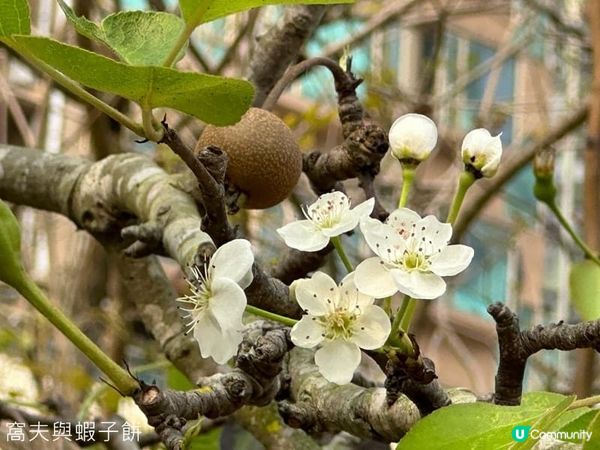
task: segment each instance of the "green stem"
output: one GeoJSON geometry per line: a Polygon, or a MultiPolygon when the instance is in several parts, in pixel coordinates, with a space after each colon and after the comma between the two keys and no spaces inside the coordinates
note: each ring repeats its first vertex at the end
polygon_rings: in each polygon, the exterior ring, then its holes
{"type": "Polygon", "coordinates": [[[415,310],[416,304],[416,300],[410,297],[406,297],[407,304],[403,315],[402,316],[399,324],[401,329],[408,333],[410,328],[410,324],[415,310]]]}
{"type": "Polygon", "coordinates": [[[144,136],[144,130],[142,126],[111,106],[96,97],[87,91],[78,84],[51,66],[32,55],[13,41],[11,46],[26,60],[40,71],[49,75],[52,79],[79,98],[97,109],[140,136],[144,136]]]}
{"type": "Polygon", "coordinates": [[[298,321],[293,319],[270,312],[256,307],[251,305],[246,305],[246,312],[250,313],[254,315],[262,317],[266,319],[274,321],[279,322],[287,326],[294,326],[298,321]]]}
{"type": "Polygon", "coordinates": [[[383,301],[383,307],[384,311],[389,315],[387,316],[391,316],[392,312],[392,308],[391,304],[392,298],[390,297],[385,297],[383,301]]]}
{"type": "Polygon", "coordinates": [[[565,217],[560,209],[554,201],[545,202],[554,214],[563,228],[566,230],[578,246],[579,246],[586,256],[600,266],[600,260],[588,246],[580,237],[575,231],[565,217]]]}
{"type": "Polygon", "coordinates": [[[473,174],[467,171],[463,171],[460,176],[457,189],[448,215],[447,222],[453,224],[458,216],[459,211],[463,202],[467,191],[475,181],[473,174]]]}
{"type": "Polygon", "coordinates": [[[142,110],[142,116],[144,132],[146,138],[154,142],[160,142],[164,136],[164,130],[157,130],[154,125],[155,120],[152,114],[152,109],[144,107],[142,110]]]}
{"type": "Polygon", "coordinates": [[[398,208],[402,208],[407,204],[408,196],[414,180],[415,176],[415,168],[403,167],[402,171],[403,175],[402,187],[400,196],[398,204],[398,208]]]}
{"type": "Polygon", "coordinates": [[[195,28],[199,25],[206,11],[212,4],[213,0],[202,0],[202,6],[200,6],[192,17],[187,18],[185,27],[182,31],[172,49],[163,63],[163,66],[170,67],[172,66],[180,52],[188,41],[195,28]]]}
{"type": "Polygon", "coordinates": [[[353,271],[354,269],[352,264],[348,258],[345,252],[339,236],[336,236],[331,238],[331,242],[332,242],[344,265],[346,269],[349,273],[353,271]]]}
{"type": "Polygon", "coordinates": [[[81,350],[84,355],[102,371],[122,394],[126,395],[130,395],[138,389],[138,383],[121,367],[117,364],[105,353],[89,338],[59,309],[48,300],[45,295],[31,279],[25,273],[22,282],[15,286],[20,293],[43,315],[71,341],[76,346],[81,350]]]}
{"type": "Polygon", "coordinates": [[[569,410],[578,408],[583,407],[590,407],[599,403],[600,403],[600,395],[596,395],[596,396],[589,397],[574,401],[569,407],[569,410]]]}

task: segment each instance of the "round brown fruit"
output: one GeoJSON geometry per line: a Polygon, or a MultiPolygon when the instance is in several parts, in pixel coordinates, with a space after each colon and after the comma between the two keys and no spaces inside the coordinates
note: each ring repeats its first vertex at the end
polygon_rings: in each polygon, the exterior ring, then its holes
{"type": "Polygon", "coordinates": [[[206,126],[196,145],[196,152],[210,145],[216,146],[226,152],[229,159],[226,172],[226,182],[247,196],[245,202],[241,206],[247,209],[263,209],[276,205],[289,196],[296,184],[302,171],[302,154],[290,130],[284,122],[272,113],[259,108],[250,108],[238,123],[228,127],[206,126]]]}

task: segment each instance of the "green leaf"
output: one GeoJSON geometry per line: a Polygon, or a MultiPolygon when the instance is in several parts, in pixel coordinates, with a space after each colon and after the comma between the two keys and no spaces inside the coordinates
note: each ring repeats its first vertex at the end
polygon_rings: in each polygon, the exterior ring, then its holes
{"type": "Polygon", "coordinates": [[[62,0],[58,0],[58,3],[68,20],[75,28],[78,33],[92,40],[95,40],[104,43],[105,35],[102,29],[94,22],[89,20],[85,16],[78,17],[72,8],[62,0]]]}
{"type": "Polygon", "coordinates": [[[171,389],[179,391],[183,391],[192,390],[198,387],[190,381],[182,372],[178,370],[175,366],[172,365],[167,368],[166,372],[167,380],[167,384],[171,389]]]}
{"type": "MultiPolygon", "coordinates": [[[[577,409],[568,411],[559,418],[559,423],[555,424],[556,430],[565,433],[572,433],[579,432],[583,430],[586,430],[598,413],[598,411],[587,408],[577,408],[577,409]]],[[[577,443],[582,441],[579,439],[569,439],[565,438],[566,441],[577,443]]]]}
{"type": "Polygon", "coordinates": [[[584,321],[595,320],[600,318],[600,266],[590,260],[584,260],[577,263],[572,266],[569,278],[571,300],[574,308],[584,321]]]}
{"type": "Polygon", "coordinates": [[[330,4],[353,3],[355,0],[180,0],[179,3],[182,15],[186,22],[194,26],[209,22],[228,15],[254,8],[271,5],[317,4],[330,4]]]}
{"type": "Polygon", "coordinates": [[[200,418],[185,431],[183,441],[181,446],[183,450],[220,450],[220,443],[222,431],[222,427],[215,428],[204,433],[202,431],[202,426],[204,419],[200,418]]]}
{"type": "Polygon", "coordinates": [[[21,261],[21,255],[20,251],[21,239],[19,224],[7,204],[0,200],[0,280],[16,288],[23,282],[24,273],[21,261]]]}
{"type": "MultiPolygon", "coordinates": [[[[544,431],[552,431],[551,427],[576,399],[576,395],[565,397],[565,398],[539,418],[532,426],[533,429],[544,431]]],[[[537,440],[529,438],[521,442],[516,442],[508,448],[511,450],[531,450],[536,445],[537,440]]]]}
{"type": "Polygon", "coordinates": [[[175,109],[197,117],[206,122],[217,125],[229,125],[237,122],[250,106],[253,95],[253,86],[247,81],[197,73],[181,72],[171,68],[150,66],[130,66],[80,48],[61,43],[50,38],[22,36],[14,36],[15,41],[19,50],[30,54],[58,70],[68,77],[90,88],[119,95],[138,103],[145,108],[166,107],[175,109]]]}
{"type": "Polygon", "coordinates": [[[220,444],[222,432],[222,427],[218,427],[211,430],[205,433],[200,434],[191,439],[187,444],[186,450],[220,450],[221,446],[220,444]]]}
{"type": "Polygon", "coordinates": [[[26,0],[0,0],[0,38],[10,36],[14,34],[30,34],[30,13],[28,3],[26,0]]]}
{"type": "MultiPolygon", "coordinates": [[[[123,61],[132,65],[161,65],[175,44],[179,35],[183,32],[185,25],[184,21],[178,16],[165,12],[143,11],[126,11],[112,14],[103,19],[99,25],[83,17],[78,17],[72,9],[62,0],[58,0],[67,18],[80,34],[104,44],[113,51],[123,61]]],[[[179,54],[178,59],[182,58],[185,52],[185,46],[179,54]]]]}
{"type": "Polygon", "coordinates": [[[600,412],[596,411],[596,415],[587,428],[587,431],[591,433],[591,438],[587,441],[582,439],[583,446],[583,450],[600,450],[600,412]]]}
{"type": "Polygon", "coordinates": [[[418,422],[400,441],[396,449],[401,450],[415,449],[426,450],[463,450],[491,448],[495,449],[506,448],[515,442],[512,437],[512,431],[515,426],[530,426],[550,409],[564,401],[565,397],[557,394],[553,395],[544,394],[525,396],[522,405],[513,407],[496,405],[485,403],[459,404],[441,408],[418,422]]]}

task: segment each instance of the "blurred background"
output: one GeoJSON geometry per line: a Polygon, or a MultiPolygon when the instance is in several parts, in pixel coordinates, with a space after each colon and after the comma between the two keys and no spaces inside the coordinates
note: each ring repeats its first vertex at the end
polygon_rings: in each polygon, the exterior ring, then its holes
{"type": "MultiPolygon", "coordinates": [[[[465,133],[481,126],[500,136],[505,150],[501,172],[506,182],[478,182],[469,194],[454,236],[475,249],[475,258],[468,271],[453,279],[445,297],[420,304],[414,330],[424,353],[435,361],[442,384],[467,387],[481,394],[492,392],[498,354],[494,325],[485,308],[494,301],[505,301],[520,317],[522,326],[579,318],[569,304],[569,269],[582,256],[544,205],[535,202],[531,165],[519,161],[545,138],[556,153],[555,179],[559,188],[558,204],[581,232],[586,220],[583,198],[585,131],[582,109],[590,86],[592,67],[591,47],[583,0],[359,0],[353,5],[331,6],[301,56],[327,56],[338,59],[346,48],[352,54],[354,71],[365,80],[359,92],[368,115],[387,129],[397,116],[409,112],[428,114],[438,125],[440,140],[430,159],[420,166],[408,205],[419,212],[445,218],[461,166],[460,145],[465,133]],[[547,140],[561,129],[564,139],[547,140]]],[[[65,218],[20,206],[15,207],[24,235],[23,249],[29,272],[77,323],[118,361],[125,359],[149,377],[181,389],[190,383],[165,360],[137,317],[134,304],[122,295],[122,281],[104,248],[65,218]]],[[[118,152],[143,152],[172,172],[182,168],[170,150],[151,144],[135,144],[135,136],[95,110],[79,102],[6,49],[0,48],[0,142],[97,160],[118,152]]],[[[128,407],[98,381],[98,373],[52,327],[11,289],[0,284],[0,400],[27,406],[59,407],[86,417],[128,407]]],[[[206,24],[195,31],[190,50],[179,68],[242,77],[247,76],[255,40],[282,17],[282,7],[266,7],[206,24]]],[[[275,111],[291,128],[304,151],[326,150],[342,142],[333,81],[327,70],[316,69],[298,79],[281,97],[275,111]]],[[[547,352],[531,358],[526,377],[526,390],[592,392],[597,371],[593,352],[547,352]]],[[[315,199],[303,177],[290,200],[268,210],[239,212],[233,219],[259,250],[259,259],[268,267],[276,264],[284,246],[274,230],[301,215],[300,206],[315,199]]],[[[55,0],[30,0],[34,32],[103,52],[71,29],[55,0]]],[[[118,9],[177,10],[174,1],[69,1],[78,13],[96,21],[118,9]]],[[[388,210],[396,205],[401,183],[400,165],[387,155],[375,187],[388,210]]],[[[203,124],[169,110],[169,121],[191,145],[199,135],[203,124]]],[[[354,260],[369,256],[369,250],[359,233],[346,238],[354,260]]],[[[178,290],[186,291],[178,268],[168,260],[162,261],[178,290]]],[[[138,111],[125,100],[98,94],[114,106],[137,117],[138,111]]],[[[327,270],[340,277],[344,269],[334,254],[327,262],[327,270]]],[[[355,204],[364,199],[355,181],[345,184],[355,204]]]]}

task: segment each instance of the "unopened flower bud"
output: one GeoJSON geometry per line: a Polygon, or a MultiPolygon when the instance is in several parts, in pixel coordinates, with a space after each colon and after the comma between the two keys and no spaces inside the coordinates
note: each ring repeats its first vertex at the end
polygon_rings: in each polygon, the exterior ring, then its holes
{"type": "Polygon", "coordinates": [[[546,148],[536,153],[534,160],[533,167],[534,175],[536,180],[534,186],[534,194],[537,199],[545,203],[549,203],[553,202],[556,196],[557,190],[553,180],[554,171],[555,151],[550,148],[546,148]]]}
{"type": "Polygon", "coordinates": [[[399,117],[393,124],[389,132],[389,139],[392,155],[401,162],[409,165],[416,166],[428,157],[436,145],[438,136],[436,125],[431,119],[423,115],[411,113],[399,117]]]}
{"type": "Polygon", "coordinates": [[[502,143],[500,139],[500,134],[496,136],[492,136],[488,130],[481,128],[470,131],[464,138],[461,149],[462,157],[466,169],[472,172],[476,178],[487,177],[491,177],[495,175],[498,169],[502,154],[502,143]]]}

